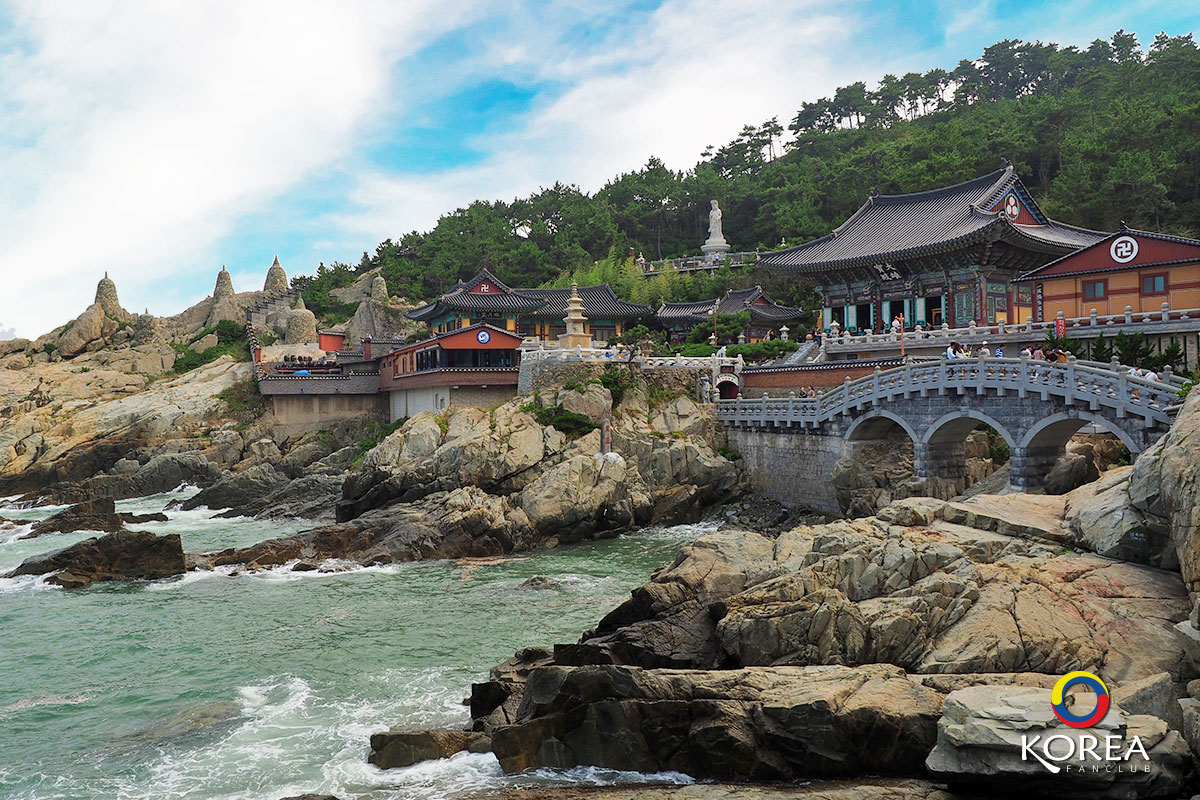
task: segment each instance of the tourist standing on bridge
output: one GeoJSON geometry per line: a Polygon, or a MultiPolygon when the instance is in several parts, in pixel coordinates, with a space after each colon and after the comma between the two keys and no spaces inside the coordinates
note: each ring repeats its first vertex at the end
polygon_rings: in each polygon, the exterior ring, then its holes
{"type": "Polygon", "coordinates": [[[987,347],[988,343],[987,341],[983,341],[975,353],[976,357],[986,357],[992,355],[991,350],[987,347]]]}
{"type": "Polygon", "coordinates": [[[1046,356],[1042,345],[1038,343],[1032,352],[1032,358],[1035,360],[1044,361],[1046,360],[1046,356]]]}
{"type": "Polygon", "coordinates": [[[960,357],[961,347],[957,342],[951,342],[946,349],[945,356],[949,361],[960,357]]]}
{"type": "Polygon", "coordinates": [[[1027,359],[1033,358],[1033,352],[1030,347],[1027,345],[1020,351],[1019,356],[1020,358],[1027,359]]]}
{"type": "Polygon", "coordinates": [[[902,323],[900,315],[896,314],[891,323],[891,327],[892,333],[898,335],[901,331],[902,327],[902,323]]]}

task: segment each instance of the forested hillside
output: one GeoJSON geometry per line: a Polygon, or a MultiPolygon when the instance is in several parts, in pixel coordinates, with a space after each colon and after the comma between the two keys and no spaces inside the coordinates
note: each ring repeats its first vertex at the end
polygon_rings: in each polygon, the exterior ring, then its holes
{"type": "MultiPolygon", "coordinates": [[[[804,104],[785,125],[777,118],[745,127],[734,142],[707,149],[694,169],[674,173],[653,157],[642,169],[619,175],[592,196],[561,183],[512,202],[478,201],[441,217],[434,229],[385,241],[357,265],[324,266],[306,298],[322,312],[328,289],[349,282],[355,274],[380,266],[393,292],[415,299],[429,298],[485,264],[511,285],[532,286],[567,279],[567,272],[620,274],[630,253],[651,259],[696,253],[707,234],[708,200],[720,200],[726,237],[736,250],[771,249],[826,234],[855,210],[873,187],[884,193],[919,191],[964,180],[993,170],[1007,157],[1048,214],[1065,222],[1111,231],[1123,220],[1132,226],[1190,235],[1200,234],[1200,52],[1191,36],[1157,36],[1145,50],[1134,35],[1120,30],[1107,41],[1097,40],[1085,49],[1007,39],[985,49],[979,59],[922,74],[884,75],[873,88],[862,82],[838,89],[832,97],[804,104]]],[[[763,280],[750,270],[702,280],[660,282],[650,296],[633,281],[621,281],[621,293],[643,302],[711,295],[721,287],[763,280]]]]}

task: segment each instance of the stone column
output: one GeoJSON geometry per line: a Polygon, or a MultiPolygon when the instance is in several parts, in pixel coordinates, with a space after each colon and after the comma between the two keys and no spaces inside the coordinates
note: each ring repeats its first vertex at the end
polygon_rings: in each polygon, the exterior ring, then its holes
{"type": "Polygon", "coordinates": [[[1023,491],[1041,488],[1047,474],[1057,461],[1065,452],[1065,445],[1033,445],[1033,446],[1013,448],[1010,453],[1010,484],[1013,488],[1023,491]]]}

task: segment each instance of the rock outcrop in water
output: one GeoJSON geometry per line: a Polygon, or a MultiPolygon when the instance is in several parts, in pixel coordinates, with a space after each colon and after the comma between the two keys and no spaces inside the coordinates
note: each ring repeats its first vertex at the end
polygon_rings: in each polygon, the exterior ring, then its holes
{"type": "MultiPolygon", "coordinates": [[[[1193,640],[1188,560],[1195,558],[1193,505],[1184,506],[1196,484],[1195,437],[1185,436],[1200,421],[1200,401],[1191,399],[1162,447],[1149,460],[1064,497],[978,496],[962,503],[919,498],[905,499],[863,519],[797,527],[774,536],[729,529],[700,537],[575,644],[521,652],[472,689],[471,710],[475,729],[487,732],[506,772],[534,767],[587,765],[625,769],[680,769],[697,778],[759,780],[836,775],[892,774],[950,784],[943,798],[1028,796],[1129,798],[1186,796],[1200,744],[1200,666],[1193,640]],[[1144,747],[1146,757],[1134,752],[1120,769],[1084,753],[1083,767],[1056,775],[1021,755],[1021,735],[1059,736],[1077,742],[1084,733],[1144,747]],[[1062,675],[1079,669],[1098,674],[1111,690],[1111,714],[1088,732],[1065,727],[1052,712],[1049,691],[1062,675]],[[1173,566],[1167,547],[1174,547],[1184,574],[1147,565],[1173,566]],[[1170,538],[1137,535],[1138,525],[1172,533],[1170,538]],[[1133,559],[1131,563],[1072,548],[1072,544],[1133,559]]],[[[907,786],[915,797],[928,797],[928,783],[907,786]]]]}
{"type": "Polygon", "coordinates": [[[51,533],[67,533],[82,530],[100,532],[115,532],[124,529],[124,520],[116,511],[113,499],[106,497],[86,501],[72,506],[32,525],[31,531],[26,538],[32,538],[51,533]]]}
{"type": "Polygon", "coordinates": [[[179,534],[159,536],[146,532],[120,531],[97,538],[88,539],[60,550],[30,558],[3,577],[14,577],[22,575],[50,575],[48,582],[68,588],[78,588],[102,581],[152,580],[184,573],[185,561],[179,534]]]}

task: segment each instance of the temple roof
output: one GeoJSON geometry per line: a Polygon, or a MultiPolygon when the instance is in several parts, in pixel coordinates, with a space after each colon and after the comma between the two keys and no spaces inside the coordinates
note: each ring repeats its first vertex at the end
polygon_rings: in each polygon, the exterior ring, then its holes
{"type": "Polygon", "coordinates": [[[1028,281],[1047,278],[1149,268],[1167,267],[1200,261],[1200,240],[1167,234],[1131,229],[1124,227],[1092,244],[1023,274],[1015,280],[1028,281]],[[1133,244],[1123,253],[1116,250],[1122,245],[1122,240],[1132,240],[1133,244]]]}
{"type": "Polygon", "coordinates": [[[1057,222],[1045,216],[1009,165],[990,174],[955,185],[919,193],[871,196],[863,206],[830,234],[798,246],[760,255],[759,264],[765,267],[811,273],[917,257],[985,241],[1002,240],[1025,249],[1060,255],[1094,243],[1106,234],[1057,222]]]}
{"type": "MultiPolygon", "coordinates": [[[[566,305],[571,293],[571,288],[549,289],[512,289],[500,281],[486,267],[466,282],[460,281],[448,292],[432,302],[408,312],[410,319],[425,321],[435,319],[447,313],[463,312],[474,313],[523,313],[560,319],[566,315],[566,305]]],[[[649,307],[618,299],[607,284],[577,288],[589,318],[626,319],[650,315],[654,311],[649,307]]]]}
{"type": "MultiPolygon", "coordinates": [[[[654,310],[649,306],[628,302],[617,298],[607,283],[594,286],[576,287],[589,319],[626,319],[652,315],[654,310]]],[[[520,290],[523,294],[542,299],[546,304],[544,308],[538,308],[535,315],[561,318],[565,316],[571,292],[571,288],[556,288],[554,289],[536,289],[520,290]]]]}
{"type": "Polygon", "coordinates": [[[663,303],[656,314],[659,321],[665,325],[684,323],[698,324],[710,318],[713,313],[730,314],[746,311],[750,312],[753,320],[771,322],[794,320],[804,315],[801,309],[776,304],[758,285],[747,289],[729,290],[721,297],[717,299],[685,303],[663,303]]]}

